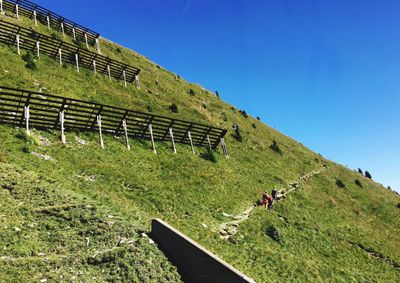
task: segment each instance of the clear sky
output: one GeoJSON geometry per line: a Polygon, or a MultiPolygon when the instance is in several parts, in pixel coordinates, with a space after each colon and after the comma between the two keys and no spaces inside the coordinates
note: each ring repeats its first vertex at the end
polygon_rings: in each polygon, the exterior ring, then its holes
{"type": "Polygon", "coordinates": [[[190,81],[198,83],[211,90],[218,90],[224,100],[253,115],[258,116],[269,125],[301,142],[313,150],[352,169],[359,168],[368,170],[376,181],[400,191],[400,1],[396,0],[218,0],[159,0],[131,1],[76,0],[62,1],[36,0],[37,3],[98,32],[103,36],[138,52],[190,81]]]}

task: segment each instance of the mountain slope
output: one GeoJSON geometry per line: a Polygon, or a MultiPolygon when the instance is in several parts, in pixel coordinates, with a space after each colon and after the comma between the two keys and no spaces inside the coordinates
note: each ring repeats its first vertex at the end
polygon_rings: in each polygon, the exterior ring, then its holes
{"type": "MultiPolygon", "coordinates": [[[[72,66],[59,67],[57,62],[44,56],[36,62],[36,70],[29,69],[13,47],[0,44],[0,85],[22,88],[130,108],[223,127],[230,130],[226,138],[231,158],[226,160],[220,150],[215,153],[216,163],[201,157],[207,150],[196,147],[197,154],[193,155],[187,146],[178,146],[178,155],[173,155],[170,144],[157,144],[158,156],[154,155],[147,141],[131,141],[132,152],[127,151],[122,139],[105,135],[105,150],[99,147],[97,133],[67,132],[67,145],[61,145],[57,130],[33,131],[33,137],[26,136],[22,130],[0,124],[0,194],[0,216],[3,222],[0,228],[0,281],[10,281],[47,278],[51,280],[109,281],[127,279],[135,281],[179,281],[179,276],[175,269],[143,233],[149,230],[151,218],[158,217],[170,223],[258,282],[331,281],[343,282],[358,281],[399,282],[400,244],[399,196],[368,179],[320,156],[295,141],[222,101],[212,93],[195,84],[189,83],[140,55],[101,38],[102,54],[141,68],[141,88],[137,89],[133,84],[125,88],[122,83],[85,70],[77,73],[72,66]],[[252,206],[263,191],[276,187],[288,190],[295,181],[299,186],[269,212],[259,207],[254,208],[247,219],[239,224],[234,235],[225,240],[220,233],[221,225],[252,206]],[[231,128],[236,122],[240,127],[242,142],[237,141],[231,128]],[[170,113],[169,105],[177,103],[179,113],[170,113]],[[315,171],[322,171],[306,180],[299,177],[315,171]],[[270,149],[275,140],[279,150],[270,149]],[[354,184],[358,178],[363,188],[354,184]],[[339,179],[346,187],[339,187],[339,179]],[[46,155],[52,160],[42,160],[46,155]]],[[[7,19],[33,29],[29,19],[7,19]]],[[[60,34],[40,26],[37,30],[63,38],[60,34]]]]}

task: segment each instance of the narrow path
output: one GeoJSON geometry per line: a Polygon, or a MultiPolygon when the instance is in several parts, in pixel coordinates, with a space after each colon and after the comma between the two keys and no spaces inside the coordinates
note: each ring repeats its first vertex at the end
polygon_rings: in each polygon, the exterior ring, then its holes
{"type": "MultiPolygon", "coordinates": [[[[227,240],[228,239],[236,234],[240,223],[247,220],[250,217],[251,213],[256,206],[251,206],[241,213],[242,214],[236,215],[224,214],[224,216],[229,217],[235,220],[222,223],[219,228],[220,237],[227,240]]],[[[289,187],[279,190],[275,202],[280,201],[287,197],[287,195],[295,191],[300,188],[301,183],[308,181],[308,179],[314,176],[323,172],[326,168],[324,167],[323,169],[311,172],[306,174],[299,177],[299,181],[290,183],[289,187]]]]}

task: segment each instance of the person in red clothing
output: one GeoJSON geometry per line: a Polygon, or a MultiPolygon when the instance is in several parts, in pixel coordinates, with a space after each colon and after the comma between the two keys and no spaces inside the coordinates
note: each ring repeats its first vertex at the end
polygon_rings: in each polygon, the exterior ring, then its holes
{"type": "Polygon", "coordinates": [[[271,209],[273,200],[272,196],[271,196],[266,192],[264,192],[262,196],[261,206],[262,204],[264,207],[268,207],[268,209],[271,209]]]}

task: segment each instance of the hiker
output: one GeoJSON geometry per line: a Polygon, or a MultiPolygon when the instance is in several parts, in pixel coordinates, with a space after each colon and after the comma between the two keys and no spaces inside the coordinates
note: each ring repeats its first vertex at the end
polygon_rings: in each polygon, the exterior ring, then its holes
{"type": "Polygon", "coordinates": [[[277,194],[277,190],[274,188],[273,187],[271,194],[273,201],[277,200],[276,199],[277,194]]]}
{"type": "Polygon", "coordinates": [[[272,205],[273,199],[267,192],[265,192],[262,194],[262,198],[261,205],[265,206],[263,207],[268,207],[268,209],[271,209],[272,205]]]}

